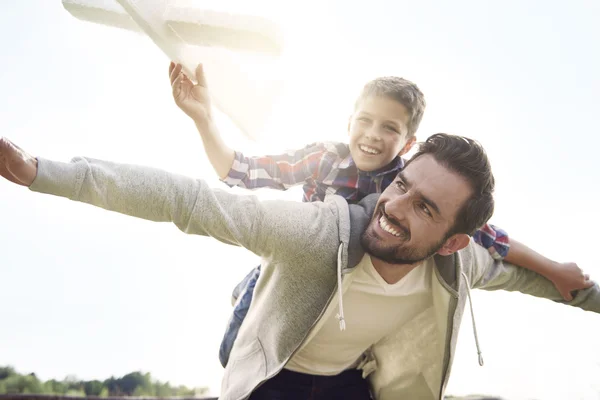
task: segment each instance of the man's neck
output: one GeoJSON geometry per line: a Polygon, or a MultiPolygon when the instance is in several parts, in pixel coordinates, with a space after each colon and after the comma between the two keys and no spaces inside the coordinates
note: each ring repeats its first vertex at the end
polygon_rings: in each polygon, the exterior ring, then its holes
{"type": "Polygon", "coordinates": [[[387,284],[394,284],[398,282],[402,279],[411,271],[415,268],[421,265],[422,261],[412,264],[394,264],[388,263],[370,255],[372,263],[375,269],[384,280],[387,284]]]}

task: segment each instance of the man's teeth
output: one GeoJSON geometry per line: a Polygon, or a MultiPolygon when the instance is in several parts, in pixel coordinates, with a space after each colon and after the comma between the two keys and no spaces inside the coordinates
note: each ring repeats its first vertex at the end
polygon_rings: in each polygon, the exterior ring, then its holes
{"type": "Polygon", "coordinates": [[[359,145],[359,147],[362,151],[372,154],[376,155],[381,153],[377,150],[373,148],[363,145],[359,145]]]}
{"type": "Polygon", "coordinates": [[[388,223],[386,218],[382,215],[379,220],[380,225],[383,230],[393,235],[393,236],[400,237],[400,233],[398,232],[388,223]]]}

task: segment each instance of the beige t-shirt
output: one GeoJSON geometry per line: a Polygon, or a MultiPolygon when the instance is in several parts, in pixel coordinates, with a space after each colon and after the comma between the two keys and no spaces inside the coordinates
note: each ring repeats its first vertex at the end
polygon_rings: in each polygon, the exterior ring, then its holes
{"type": "Polygon", "coordinates": [[[285,368],[293,371],[316,375],[335,375],[354,366],[364,351],[394,330],[413,318],[431,305],[431,277],[433,262],[431,258],[409,272],[405,277],[395,284],[387,284],[373,266],[370,256],[366,254],[352,274],[352,281],[343,296],[344,311],[346,323],[346,331],[341,331],[336,315],[339,309],[338,301],[333,300],[323,317],[327,319],[320,324],[320,328],[287,363],[285,368]]]}

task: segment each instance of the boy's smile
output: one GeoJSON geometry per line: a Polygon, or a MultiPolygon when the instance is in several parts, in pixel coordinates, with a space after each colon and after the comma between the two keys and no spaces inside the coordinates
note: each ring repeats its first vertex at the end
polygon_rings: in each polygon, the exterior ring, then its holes
{"type": "Polygon", "coordinates": [[[359,144],[359,146],[358,146],[360,150],[368,155],[377,155],[381,154],[381,150],[375,148],[367,145],[365,144],[359,144]]]}
{"type": "Polygon", "coordinates": [[[366,171],[374,171],[386,166],[397,156],[403,154],[408,151],[414,142],[414,138],[408,139],[408,131],[407,124],[409,120],[409,115],[405,106],[390,98],[383,96],[369,96],[360,101],[349,123],[350,149],[352,157],[359,170],[366,171]]]}

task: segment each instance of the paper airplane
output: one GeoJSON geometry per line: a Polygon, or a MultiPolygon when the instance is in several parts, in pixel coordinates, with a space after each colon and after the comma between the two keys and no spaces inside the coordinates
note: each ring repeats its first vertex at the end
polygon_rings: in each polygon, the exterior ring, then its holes
{"type": "Polygon", "coordinates": [[[250,138],[255,140],[259,137],[269,118],[272,107],[282,91],[283,81],[280,76],[278,63],[284,47],[283,33],[277,24],[267,18],[188,7],[179,7],[170,0],[61,0],[65,9],[78,19],[146,34],[171,60],[181,63],[187,75],[193,80],[196,64],[203,63],[214,105],[223,112],[250,138]]]}

